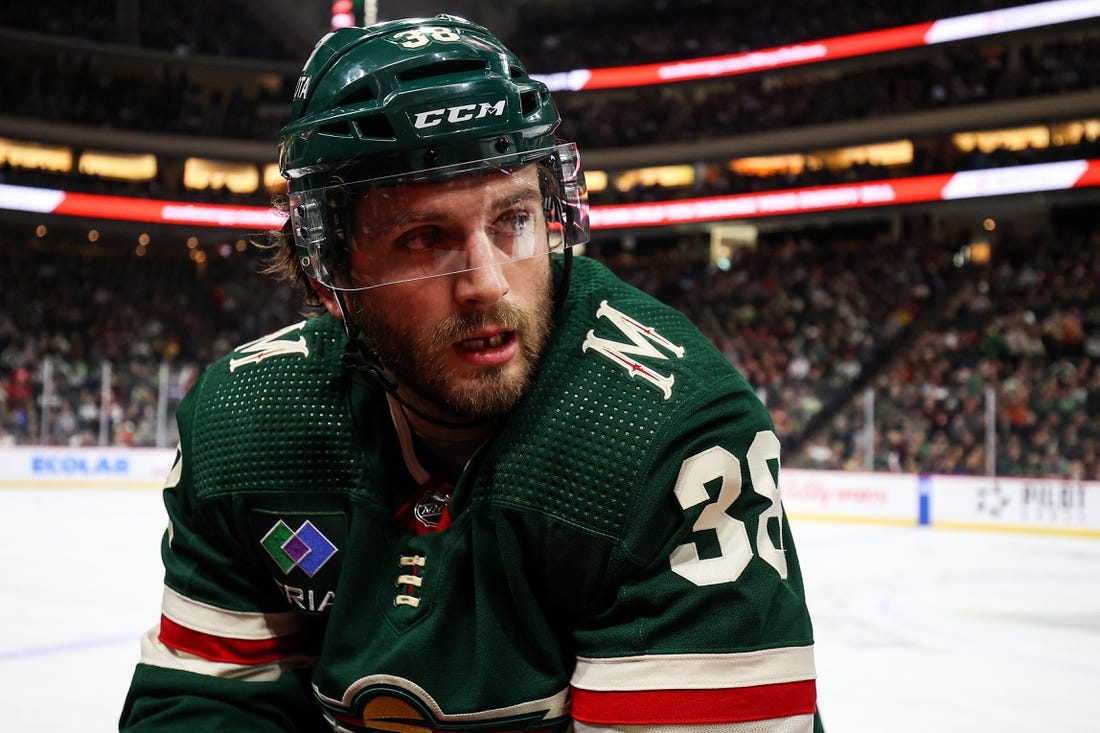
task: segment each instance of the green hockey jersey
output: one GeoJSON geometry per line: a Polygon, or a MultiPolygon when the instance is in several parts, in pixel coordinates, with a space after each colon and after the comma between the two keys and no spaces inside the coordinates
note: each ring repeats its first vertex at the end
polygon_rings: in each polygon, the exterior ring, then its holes
{"type": "Polygon", "coordinates": [[[743,378],[682,314],[622,282],[596,261],[577,257],[572,285],[528,393],[467,466],[452,490],[418,462],[409,429],[384,392],[341,365],[347,337],[330,315],[309,319],[241,347],[208,369],[179,408],[180,449],[163,494],[170,522],[162,546],[165,583],[161,622],[147,634],[121,720],[122,730],[195,733],[199,731],[698,731],[758,733],[818,730],[812,635],[797,558],[778,492],[780,447],[767,412],[743,378]]]}

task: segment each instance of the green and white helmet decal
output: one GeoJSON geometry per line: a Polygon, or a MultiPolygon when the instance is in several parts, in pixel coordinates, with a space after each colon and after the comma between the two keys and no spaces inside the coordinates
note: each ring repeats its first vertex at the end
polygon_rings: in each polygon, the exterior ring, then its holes
{"type": "Polygon", "coordinates": [[[588,210],[584,178],[576,148],[553,137],[560,119],[546,86],[530,77],[521,62],[487,29],[455,16],[441,16],[385,22],[364,28],[341,28],[322,38],[307,61],[295,89],[291,121],[283,128],[279,143],[280,170],[288,180],[291,224],[303,270],[324,285],[340,290],[358,290],[480,267],[468,254],[443,242],[431,257],[383,271],[352,271],[363,263],[347,256],[352,235],[351,210],[359,199],[404,186],[500,172],[506,174],[534,166],[539,172],[543,236],[504,237],[492,261],[521,259],[567,248],[588,240],[588,210]]]}

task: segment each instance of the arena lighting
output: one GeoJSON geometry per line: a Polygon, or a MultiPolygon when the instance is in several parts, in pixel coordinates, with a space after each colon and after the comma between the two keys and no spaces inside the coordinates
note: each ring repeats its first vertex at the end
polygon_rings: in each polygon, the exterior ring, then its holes
{"type": "Polygon", "coordinates": [[[224,188],[234,193],[255,193],[260,186],[260,172],[254,164],[204,159],[192,157],[185,159],[183,173],[183,183],[186,188],[199,190],[224,188]]]}
{"type": "Polygon", "coordinates": [[[356,25],[353,13],[353,5],[351,0],[336,0],[331,7],[331,25],[332,29],[337,29],[356,25]]]}
{"type": "Polygon", "coordinates": [[[71,171],[73,167],[73,153],[68,147],[0,138],[0,162],[15,167],[53,171],[66,173],[71,171]]]}
{"type": "Polygon", "coordinates": [[[1092,159],[975,170],[949,174],[940,174],[764,192],[639,204],[604,205],[591,208],[591,226],[595,229],[660,226],[714,221],[763,218],[783,215],[997,196],[1081,188],[1100,185],[1100,159],[1092,159]]]}
{"type": "Polygon", "coordinates": [[[205,227],[249,229],[267,229],[281,227],[286,218],[271,207],[247,207],[217,204],[208,204],[82,193],[0,184],[0,209],[93,218],[205,227]]]}
{"type": "Polygon", "coordinates": [[[1095,0],[1052,0],[1023,6],[953,17],[909,25],[735,54],[642,65],[576,70],[530,76],[545,82],[552,91],[579,91],[631,87],[730,76],[778,68],[794,66],[982,37],[1096,17],[1100,17],[1100,3],[1095,0]]]}
{"type": "Polygon", "coordinates": [[[374,22],[377,14],[377,0],[334,0],[331,4],[331,26],[332,30],[350,26],[368,25],[374,22]]]}
{"type": "MultiPolygon", "coordinates": [[[[832,185],[648,203],[593,206],[590,213],[592,228],[645,227],[770,217],[782,215],[1009,195],[1100,186],[1100,159],[1066,161],[832,185]]],[[[251,207],[156,200],[61,191],[0,184],[0,209],[46,214],[202,227],[258,230],[280,228],[286,217],[271,207],[251,207]]]]}
{"type": "Polygon", "coordinates": [[[131,181],[151,181],[157,175],[157,159],[153,153],[115,153],[91,151],[85,151],[79,156],[77,167],[79,173],[131,181]]]}

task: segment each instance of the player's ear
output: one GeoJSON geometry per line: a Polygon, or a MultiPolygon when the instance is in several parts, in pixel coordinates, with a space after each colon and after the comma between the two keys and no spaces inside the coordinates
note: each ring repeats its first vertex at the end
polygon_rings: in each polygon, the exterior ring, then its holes
{"type": "Polygon", "coordinates": [[[309,283],[323,306],[331,314],[338,319],[343,319],[343,312],[337,300],[337,296],[333,290],[319,283],[316,279],[310,278],[309,283]]]}

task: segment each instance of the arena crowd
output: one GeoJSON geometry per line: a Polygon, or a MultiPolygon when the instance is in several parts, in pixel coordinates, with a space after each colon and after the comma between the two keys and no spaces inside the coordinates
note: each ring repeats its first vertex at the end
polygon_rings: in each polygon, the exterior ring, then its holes
{"type": "MultiPolygon", "coordinates": [[[[738,249],[727,270],[713,269],[698,255],[704,244],[688,235],[680,244],[646,252],[615,251],[603,256],[598,242],[591,251],[637,286],[661,297],[697,321],[711,340],[749,379],[771,410],[784,441],[798,449],[787,457],[788,466],[868,468],[861,403],[866,385],[875,392],[874,470],[978,474],[987,471],[985,404],[990,389],[996,399],[997,473],[1100,479],[1100,429],[1092,417],[1100,406],[1100,228],[1065,227],[1022,239],[1004,236],[989,263],[957,265],[962,239],[892,238],[889,234],[762,237],[755,248],[738,249]]],[[[161,389],[173,406],[204,366],[233,347],[300,318],[300,303],[261,274],[259,251],[212,258],[204,269],[187,260],[92,256],[44,249],[32,242],[6,241],[0,245],[4,271],[24,274],[0,295],[0,443],[96,444],[100,439],[102,362],[111,363],[109,440],[112,444],[153,445],[157,434],[157,406],[161,389]],[[54,385],[43,403],[46,361],[54,385]]]]}
{"type": "MultiPolygon", "coordinates": [[[[1100,296],[1100,219],[1092,212],[1025,234],[997,232],[989,262],[958,261],[971,233],[931,228],[903,234],[872,227],[761,235],[755,247],[739,248],[724,270],[710,266],[704,235],[669,235],[660,247],[599,238],[588,250],[635,284],[687,313],[760,392],[784,437],[786,465],[835,468],[1100,479],[1100,296]],[[874,395],[874,444],[867,445],[864,401],[874,395]],[[992,406],[995,435],[988,435],[987,406],[992,406]]],[[[259,274],[262,256],[256,250],[211,252],[204,263],[35,237],[15,227],[0,233],[0,445],[174,445],[172,409],[204,367],[233,347],[302,317],[292,293],[259,274]]],[[[284,120],[299,51],[282,45],[234,1],[144,2],[133,19],[115,14],[124,3],[42,2],[9,4],[0,11],[0,30],[46,34],[1,52],[0,83],[7,116],[121,131],[271,141],[284,120]],[[196,59],[237,59],[267,59],[276,71],[261,85],[197,72],[196,59]],[[163,52],[144,63],[117,63],[135,48],[163,52]]],[[[1096,89],[1100,75],[1100,29],[1091,25],[1072,35],[1036,33],[927,50],[919,58],[884,56],[873,63],[596,94],[559,94],[565,120],[561,133],[588,150],[628,148],[751,134],[761,129],[816,128],[856,120],[1028,98],[1041,99],[1096,89]]],[[[587,9],[581,18],[550,3],[526,8],[540,22],[518,24],[509,41],[533,71],[543,73],[736,53],[1022,4],[984,0],[938,0],[917,4],[812,0],[795,17],[779,6],[746,2],[717,19],[707,0],[655,4],[649,16],[587,9]]],[[[1100,156],[1096,137],[1022,150],[959,150],[946,135],[917,140],[912,162],[751,176],[716,167],[716,161],[683,161],[712,167],[689,187],[610,189],[592,195],[595,205],[744,192],[1100,156]]],[[[236,195],[223,190],[189,191],[172,178],[138,183],[17,168],[2,164],[0,182],[105,193],[267,205],[270,194],[236,195]]]]}

